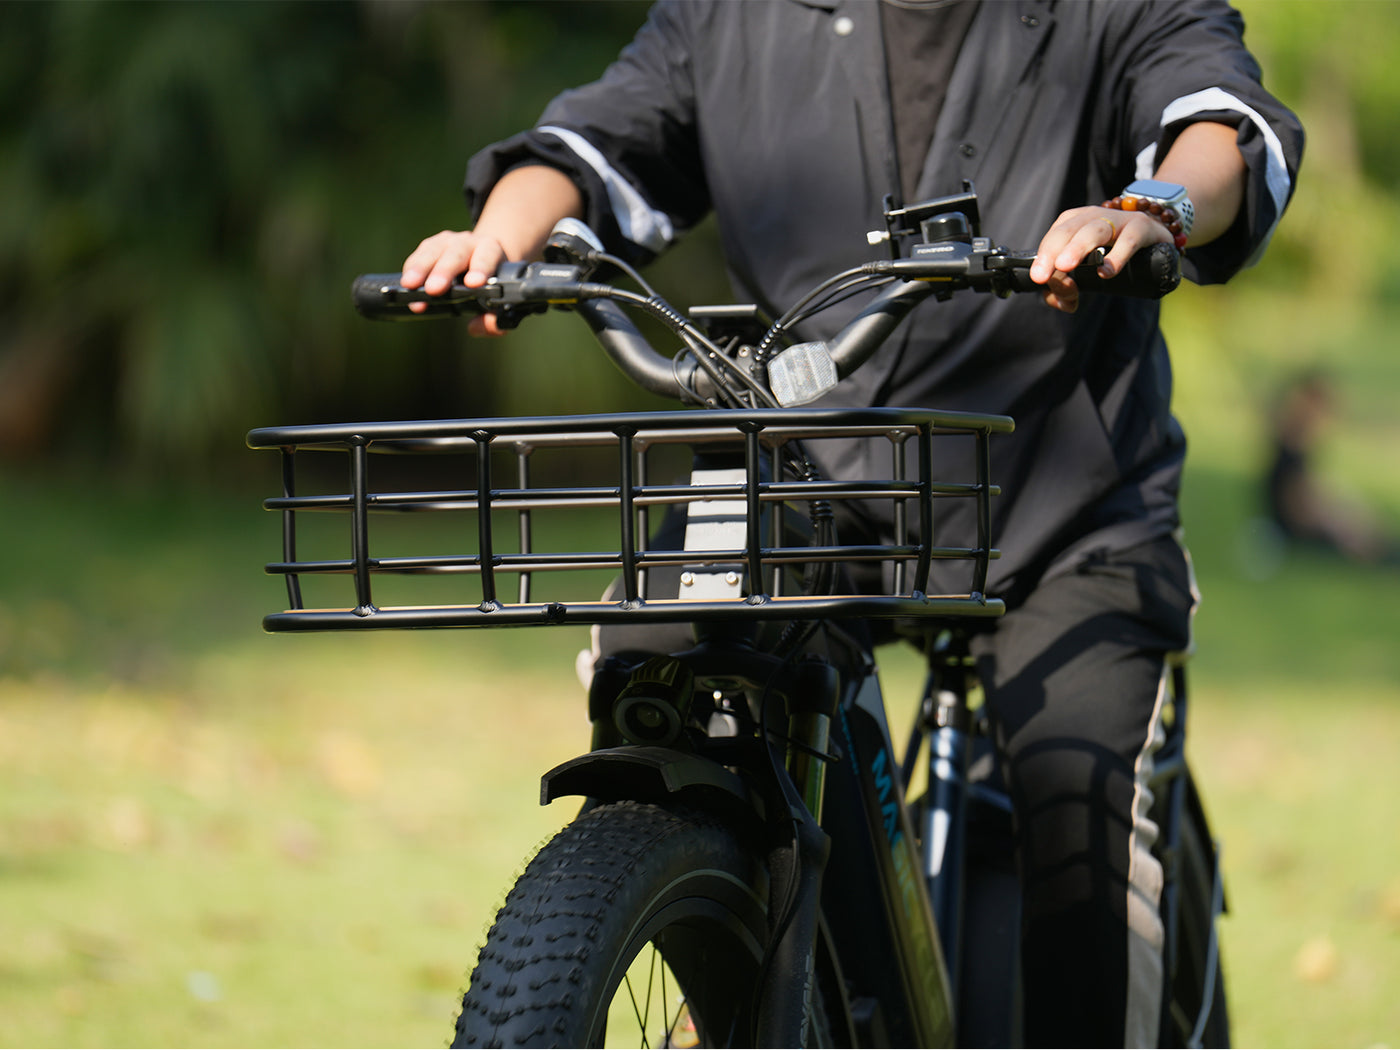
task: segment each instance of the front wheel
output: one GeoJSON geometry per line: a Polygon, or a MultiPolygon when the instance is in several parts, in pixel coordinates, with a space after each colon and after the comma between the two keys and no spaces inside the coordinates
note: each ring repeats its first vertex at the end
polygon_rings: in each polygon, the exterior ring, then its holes
{"type": "Polygon", "coordinates": [[[479,957],[458,1019],[454,1046],[753,1046],[753,1007],[767,936],[767,876],[755,853],[742,847],[730,829],[705,815],[621,802],[592,809],[564,829],[535,857],[507,897],[479,957]]]}

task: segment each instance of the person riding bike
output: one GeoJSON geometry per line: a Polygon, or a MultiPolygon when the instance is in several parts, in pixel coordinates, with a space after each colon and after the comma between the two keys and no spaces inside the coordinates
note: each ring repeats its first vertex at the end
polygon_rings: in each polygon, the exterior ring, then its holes
{"type": "MultiPolygon", "coordinates": [[[[478,153],[467,166],[466,193],[476,226],[427,237],[403,264],[403,285],[439,294],[458,276],[479,287],[503,260],[535,258],[558,218],[584,218],[612,252],[642,264],[713,211],[737,294],[776,316],[819,276],[879,256],[884,248],[857,249],[882,222],[878,201],[887,192],[909,202],[956,192],[968,180],[1006,243],[1039,244],[1032,275],[1055,314],[1028,297],[967,296],[912,314],[868,363],[825,396],[821,404],[925,406],[1013,415],[1017,430],[993,448],[994,470],[1003,487],[992,521],[1002,556],[986,584],[1009,611],[971,639],[1015,813],[1023,899],[1025,1034],[1029,1045],[1149,1045],[1156,1040],[1162,986],[1161,867],[1149,851],[1157,830],[1145,814],[1168,655],[1188,646],[1196,589],[1176,532],[1185,438],[1170,412],[1170,365],[1155,302],[1081,295],[1068,274],[1096,248],[1108,249],[1100,272],[1111,275],[1141,246],[1172,240],[1184,246],[1183,273],[1198,283],[1222,282],[1259,257],[1291,197],[1303,149],[1300,122],[1263,88],[1237,12],[1211,0],[1152,3],[790,0],[663,0],[601,79],[551,101],[535,127],[478,153]]],[[[858,297],[827,311],[799,332],[804,339],[828,339],[864,305],[858,297]]],[[[890,524],[847,516],[839,524],[843,540],[890,524]]],[[[811,456],[831,477],[859,475],[860,462],[826,463],[818,447],[811,456]]],[[[939,528],[971,534],[973,522],[953,511],[939,528]]],[[[500,332],[488,315],[471,322],[477,335],[500,332]]]]}

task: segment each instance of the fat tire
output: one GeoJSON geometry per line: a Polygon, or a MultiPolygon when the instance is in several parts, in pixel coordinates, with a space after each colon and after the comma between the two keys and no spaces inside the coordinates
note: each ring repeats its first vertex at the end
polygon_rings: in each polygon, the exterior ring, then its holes
{"type": "Polygon", "coordinates": [[[608,1008],[632,959],[649,943],[660,943],[662,955],[683,987],[703,1045],[752,1045],[752,1002],[767,936],[767,878],[754,850],[746,849],[726,826],[704,814],[635,803],[621,803],[594,807],[565,828],[538,853],[510,892],[482,949],[458,1018],[453,1046],[602,1046],[608,1008]]]}

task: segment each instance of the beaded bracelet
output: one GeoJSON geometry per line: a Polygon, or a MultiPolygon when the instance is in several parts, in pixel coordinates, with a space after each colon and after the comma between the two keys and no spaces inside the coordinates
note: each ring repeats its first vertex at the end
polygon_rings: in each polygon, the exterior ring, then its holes
{"type": "Polygon", "coordinates": [[[1173,208],[1138,198],[1118,196],[1103,202],[1102,207],[1123,211],[1144,211],[1162,223],[1173,236],[1174,243],[1178,250],[1183,250],[1187,242],[1187,237],[1183,230],[1181,219],[1173,208]]]}

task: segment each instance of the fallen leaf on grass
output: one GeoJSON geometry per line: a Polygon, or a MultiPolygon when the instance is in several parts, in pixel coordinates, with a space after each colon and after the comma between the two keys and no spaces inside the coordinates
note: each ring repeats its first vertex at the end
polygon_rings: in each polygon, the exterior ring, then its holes
{"type": "Polygon", "coordinates": [[[351,734],[340,731],[329,731],[322,735],[317,744],[317,764],[323,776],[337,790],[348,797],[363,798],[375,793],[383,779],[381,766],[376,754],[363,740],[351,734]]]}
{"type": "Polygon", "coordinates": [[[139,850],[152,845],[156,836],[155,826],[149,811],[140,801],[130,798],[117,798],[112,801],[105,811],[101,827],[102,838],[110,848],[129,851],[139,850]]]}
{"type": "Polygon", "coordinates": [[[464,975],[460,967],[454,964],[438,962],[422,964],[414,971],[414,982],[420,989],[449,991],[459,989],[464,983],[464,975]]]}
{"type": "Polygon", "coordinates": [[[1308,983],[1317,984],[1325,983],[1335,977],[1339,964],[1339,954],[1335,945],[1327,935],[1320,935],[1304,943],[1296,955],[1294,961],[1295,974],[1302,980],[1308,983]]]}

